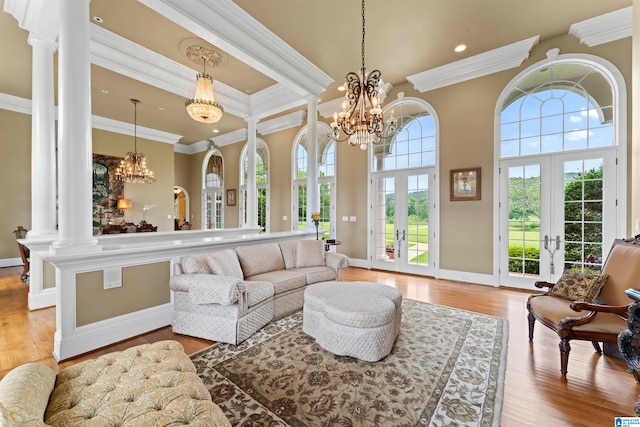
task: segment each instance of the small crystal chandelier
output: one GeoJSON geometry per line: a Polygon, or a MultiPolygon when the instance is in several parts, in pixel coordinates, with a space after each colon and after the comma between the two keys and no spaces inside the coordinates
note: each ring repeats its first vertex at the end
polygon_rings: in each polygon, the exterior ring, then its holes
{"type": "Polygon", "coordinates": [[[142,153],[137,153],[137,105],[140,101],[136,99],[130,99],[134,106],[134,152],[128,152],[115,171],[116,179],[126,182],[133,183],[154,183],[156,180],[152,171],[147,168],[146,161],[146,156],[142,153]]]}
{"type": "Polygon", "coordinates": [[[346,76],[344,86],[346,90],[345,99],[342,104],[342,111],[334,114],[331,125],[332,131],[329,136],[339,142],[349,139],[349,144],[353,146],[359,146],[361,150],[367,150],[370,143],[377,144],[381,139],[390,137],[396,133],[396,126],[392,113],[390,120],[385,123],[384,116],[379,103],[379,94],[381,78],[381,73],[378,69],[368,73],[365,67],[365,1],[361,0],[362,22],[361,67],[359,73],[349,72],[346,76]],[[340,140],[340,130],[346,135],[340,140]]]}
{"type": "Polygon", "coordinates": [[[204,55],[201,58],[204,69],[203,73],[198,73],[196,90],[194,98],[186,101],[185,104],[187,111],[191,118],[197,121],[207,123],[214,123],[219,121],[224,111],[222,106],[215,101],[213,93],[213,80],[211,76],[206,73],[206,65],[210,58],[204,55]]]}

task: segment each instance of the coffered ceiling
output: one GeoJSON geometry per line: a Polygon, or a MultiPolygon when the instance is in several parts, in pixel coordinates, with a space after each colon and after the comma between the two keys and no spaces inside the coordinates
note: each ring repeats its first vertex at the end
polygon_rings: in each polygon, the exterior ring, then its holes
{"type": "MultiPolygon", "coordinates": [[[[255,117],[263,121],[296,110],[306,110],[307,97],[318,96],[321,103],[340,97],[337,87],[348,71],[356,71],[360,65],[361,17],[359,0],[235,0],[90,0],[91,33],[92,113],[102,118],[131,123],[134,116],[129,98],[139,98],[138,125],[167,133],[167,138],[186,145],[217,138],[246,127],[246,118],[255,117]],[[215,98],[226,108],[223,117],[217,124],[202,124],[189,119],[183,102],[194,93],[196,73],[203,71],[186,57],[183,47],[191,39],[199,39],[220,51],[224,57],[223,65],[206,71],[213,76],[215,98]]],[[[631,0],[455,0],[440,1],[430,0],[367,0],[366,5],[366,64],[369,69],[380,69],[384,81],[396,86],[407,81],[407,77],[537,36],[540,41],[568,33],[572,24],[630,6],[631,0]],[[467,49],[460,54],[453,51],[458,44],[467,44],[467,49]]],[[[61,0],[0,0],[5,12],[0,13],[0,94],[31,99],[31,48],[27,42],[29,32],[19,26],[44,33],[57,23],[55,12],[35,13],[61,0]]]]}

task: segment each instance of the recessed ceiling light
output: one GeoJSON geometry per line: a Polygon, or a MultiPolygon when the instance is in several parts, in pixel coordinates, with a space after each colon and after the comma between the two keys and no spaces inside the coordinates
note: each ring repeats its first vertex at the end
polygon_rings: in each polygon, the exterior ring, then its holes
{"type": "Polygon", "coordinates": [[[157,108],[161,111],[164,111],[166,109],[163,107],[159,107],[157,108]]]}
{"type": "Polygon", "coordinates": [[[464,44],[460,44],[454,48],[454,51],[457,53],[463,52],[468,47],[464,44]]]}
{"type": "Polygon", "coordinates": [[[97,16],[93,16],[93,18],[92,18],[95,22],[99,23],[103,23],[104,21],[101,17],[97,16]]]}
{"type": "Polygon", "coordinates": [[[109,92],[108,90],[104,89],[103,90],[102,88],[101,93],[106,94],[110,93],[109,92]]]}
{"type": "Polygon", "coordinates": [[[248,94],[252,93],[252,90],[251,89],[247,89],[244,91],[248,94]]]}
{"type": "Polygon", "coordinates": [[[219,130],[218,129],[214,129],[213,132],[214,133],[219,133],[219,130]]]}

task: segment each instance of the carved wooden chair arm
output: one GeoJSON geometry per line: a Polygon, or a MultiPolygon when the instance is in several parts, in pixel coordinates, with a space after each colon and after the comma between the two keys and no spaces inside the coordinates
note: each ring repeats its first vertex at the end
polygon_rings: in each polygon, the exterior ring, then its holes
{"type": "Polygon", "coordinates": [[[536,287],[541,289],[546,287],[547,288],[551,289],[554,285],[555,287],[555,283],[552,283],[544,281],[536,281],[534,284],[536,287]]]}
{"type": "Polygon", "coordinates": [[[559,325],[560,329],[571,329],[575,326],[585,324],[590,322],[598,313],[594,311],[588,311],[584,316],[578,317],[566,317],[560,320],[559,325]]]}
{"type": "Polygon", "coordinates": [[[612,313],[620,315],[627,315],[628,313],[629,305],[615,306],[588,303],[586,302],[575,301],[570,304],[570,308],[576,311],[587,310],[595,312],[612,313]]]}

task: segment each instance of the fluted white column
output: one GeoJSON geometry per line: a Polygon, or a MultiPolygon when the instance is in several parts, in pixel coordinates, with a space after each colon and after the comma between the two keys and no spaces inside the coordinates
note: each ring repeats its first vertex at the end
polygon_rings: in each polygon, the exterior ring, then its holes
{"type": "Polygon", "coordinates": [[[89,0],[61,0],[60,9],[58,98],[59,102],[58,161],[59,209],[59,229],[58,240],[51,245],[56,253],[83,252],[100,249],[92,233],[92,148],[90,63],[89,0]]]}
{"type": "Polygon", "coordinates": [[[307,152],[308,156],[307,169],[308,174],[307,179],[307,224],[315,229],[311,216],[311,212],[319,212],[318,171],[318,161],[317,114],[317,104],[319,100],[316,96],[311,96],[307,98],[307,104],[308,112],[307,117],[308,121],[307,142],[307,152]]]}
{"type": "Polygon", "coordinates": [[[257,137],[256,133],[257,123],[257,119],[253,118],[248,118],[247,121],[248,125],[247,140],[247,176],[246,189],[247,195],[246,210],[245,214],[246,220],[244,227],[258,227],[257,208],[257,196],[256,173],[256,141],[257,137]]]}
{"type": "Polygon", "coordinates": [[[55,130],[54,89],[54,77],[53,56],[57,47],[55,43],[30,33],[28,42],[32,47],[32,104],[31,169],[31,229],[28,234],[28,238],[34,238],[46,236],[54,237],[57,233],[56,226],[56,185],[55,130]]]}

